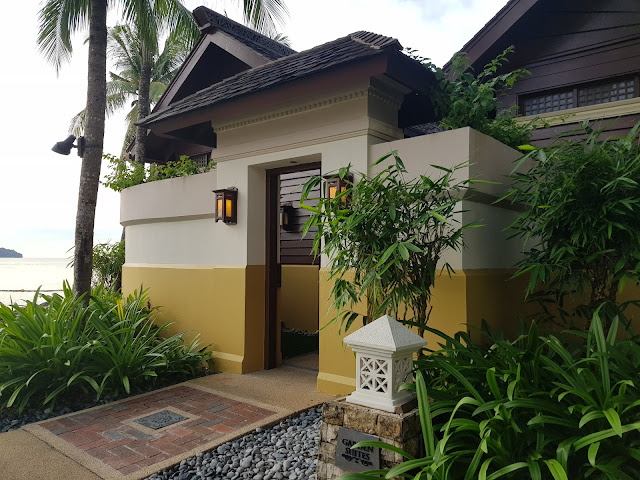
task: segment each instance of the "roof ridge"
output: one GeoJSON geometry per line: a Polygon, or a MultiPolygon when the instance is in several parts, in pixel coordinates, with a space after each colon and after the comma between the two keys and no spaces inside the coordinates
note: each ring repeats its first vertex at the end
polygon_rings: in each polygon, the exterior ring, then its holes
{"type": "Polygon", "coordinates": [[[279,55],[289,55],[296,52],[293,49],[277,41],[254,29],[234,20],[227,16],[213,10],[205,6],[199,6],[193,10],[193,15],[202,30],[208,24],[212,27],[234,36],[240,36],[257,43],[261,43],[262,47],[266,48],[279,55]],[[207,23],[201,23],[202,21],[199,17],[198,12],[204,13],[206,17],[207,23]]]}
{"type": "Polygon", "coordinates": [[[394,47],[399,50],[402,50],[402,46],[399,41],[399,40],[394,37],[386,36],[363,30],[351,34],[350,37],[353,41],[369,46],[372,48],[377,50],[394,47]]]}

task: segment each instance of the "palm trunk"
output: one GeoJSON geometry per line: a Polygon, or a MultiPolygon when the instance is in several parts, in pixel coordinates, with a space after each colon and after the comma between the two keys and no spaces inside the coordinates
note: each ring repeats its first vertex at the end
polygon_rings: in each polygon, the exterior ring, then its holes
{"type": "MultiPolygon", "coordinates": [[[[150,100],[149,96],[152,70],[152,58],[147,52],[143,52],[143,63],[138,91],[138,121],[148,116],[150,109],[150,100]]],[[[136,130],[135,157],[137,162],[144,164],[146,156],[146,135],[147,131],[146,127],[138,126],[136,130]]]]}
{"type": "Polygon", "coordinates": [[[86,108],[87,120],[85,131],[86,148],[82,162],[78,199],[75,236],[74,267],[74,294],[78,296],[90,292],[92,269],[94,224],[102,156],[105,124],[106,94],[106,66],[107,32],[106,20],[107,0],[91,0],[91,7],[88,68],[87,104],[86,108]]]}

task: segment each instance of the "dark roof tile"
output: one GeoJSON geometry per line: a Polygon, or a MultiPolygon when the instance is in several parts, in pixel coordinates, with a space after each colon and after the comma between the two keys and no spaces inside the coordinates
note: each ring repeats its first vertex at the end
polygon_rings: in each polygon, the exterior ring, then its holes
{"type": "Polygon", "coordinates": [[[202,6],[197,8],[193,11],[193,15],[200,26],[203,27],[208,23],[211,28],[220,30],[230,35],[242,43],[250,47],[268,59],[273,60],[296,53],[296,51],[280,43],[261,34],[254,30],[234,21],[206,7],[202,6]]]}
{"type": "Polygon", "coordinates": [[[401,46],[397,39],[368,32],[360,31],[305,51],[293,54],[236,74],[174,103],[162,110],[153,113],[142,120],[140,124],[147,125],[183,114],[202,109],[243,95],[260,91],[326,70],[341,65],[375,56],[386,50],[402,50],[401,46]]]}

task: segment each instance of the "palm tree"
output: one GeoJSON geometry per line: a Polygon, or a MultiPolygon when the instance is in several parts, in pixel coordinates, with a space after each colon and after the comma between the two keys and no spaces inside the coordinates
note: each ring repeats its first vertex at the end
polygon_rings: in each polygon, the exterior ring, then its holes
{"type": "MultiPolygon", "coordinates": [[[[40,50],[58,71],[64,62],[68,61],[72,53],[71,35],[89,26],[89,43],[86,124],[85,133],[86,149],[82,162],[76,221],[74,249],[74,293],[78,296],[90,291],[92,268],[92,254],[95,213],[103,147],[106,104],[107,7],[118,7],[124,20],[138,30],[149,46],[157,43],[157,36],[164,31],[186,31],[193,22],[189,13],[179,0],[46,0],[39,14],[39,34],[37,40],[40,50]]],[[[244,17],[253,25],[265,32],[274,30],[274,18],[281,18],[286,11],[282,0],[243,0],[244,17]]],[[[146,55],[140,81],[139,116],[148,115],[148,103],[143,101],[151,76],[150,55],[146,55]]]]}
{"type": "MultiPolygon", "coordinates": [[[[108,57],[113,64],[115,72],[110,71],[106,89],[107,90],[106,113],[107,117],[127,106],[131,107],[125,118],[127,128],[122,149],[122,157],[126,148],[135,137],[136,129],[135,122],[139,119],[138,98],[138,93],[143,60],[142,55],[142,40],[135,30],[128,25],[119,25],[108,29],[108,57]]],[[[149,92],[150,107],[154,105],[160,98],[184,61],[190,49],[190,45],[177,35],[173,34],[168,37],[161,52],[159,52],[158,44],[154,50],[149,92]]],[[[86,108],[72,118],[69,130],[71,134],[78,136],[83,134],[86,124],[86,108]]]]}

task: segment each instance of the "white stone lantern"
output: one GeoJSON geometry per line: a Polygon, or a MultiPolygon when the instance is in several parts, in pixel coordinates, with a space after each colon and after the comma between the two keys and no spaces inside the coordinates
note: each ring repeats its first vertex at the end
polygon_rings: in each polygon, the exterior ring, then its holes
{"type": "Polygon", "coordinates": [[[397,406],[405,404],[413,398],[413,394],[405,390],[398,392],[399,387],[408,381],[412,366],[413,354],[419,348],[425,346],[427,342],[421,337],[389,316],[385,315],[344,338],[344,343],[350,347],[356,354],[357,369],[356,376],[356,391],[346,398],[347,402],[375,408],[393,413],[397,406]]]}

